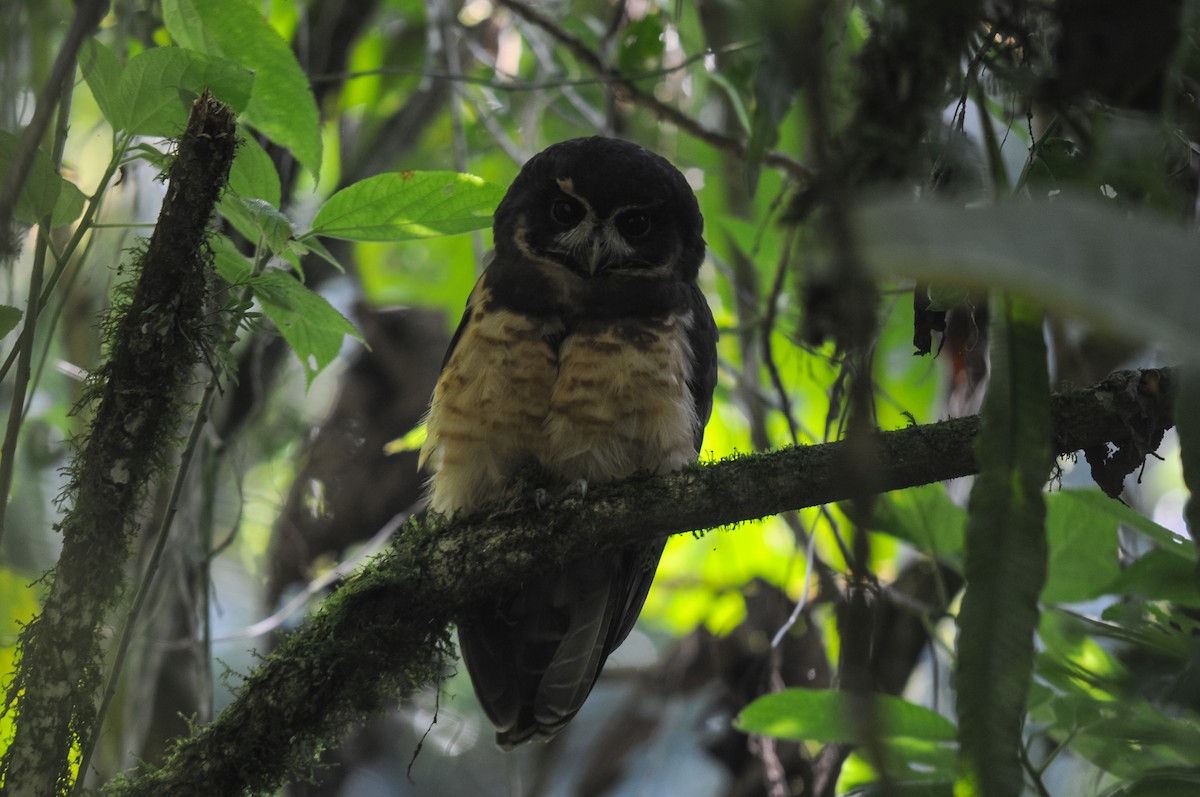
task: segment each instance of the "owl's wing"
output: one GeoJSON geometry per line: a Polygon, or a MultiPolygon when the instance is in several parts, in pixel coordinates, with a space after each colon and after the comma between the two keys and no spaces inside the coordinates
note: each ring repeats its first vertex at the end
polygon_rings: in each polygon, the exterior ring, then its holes
{"type": "MultiPolygon", "coordinates": [[[[441,367],[444,375],[446,366],[472,321],[475,309],[484,294],[489,273],[488,267],[493,259],[494,253],[489,251],[484,259],[484,271],[477,280],[468,298],[463,314],[446,350],[441,367]]],[[[439,440],[438,435],[431,430],[420,450],[418,462],[418,471],[424,470],[426,464],[438,449],[439,440]]],[[[428,424],[432,414],[432,407],[425,419],[428,424]]]]}
{"type": "Polygon", "coordinates": [[[470,322],[473,310],[479,301],[484,289],[489,273],[489,269],[495,257],[494,251],[488,251],[483,258],[481,274],[469,295],[464,312],[447,348],[441,367],[445,368],[462,337],[465,330],[470,322]]]}
{"type": "Polygon", "coordinates": [[[716,344],[718,339],[718,333],[711,310],[699,286],[693,283],[688,286],[689,293],[687,301],[693,315],[693,325],[689,331],[689,346],[692,362],[692,373],[688,385],[696,410],[697,425],[694,430],[695,447],[697,452],[701,451],[705,426],[710,418],[713,405],[713,395],[717,381],[718,369],[716,344]]]}

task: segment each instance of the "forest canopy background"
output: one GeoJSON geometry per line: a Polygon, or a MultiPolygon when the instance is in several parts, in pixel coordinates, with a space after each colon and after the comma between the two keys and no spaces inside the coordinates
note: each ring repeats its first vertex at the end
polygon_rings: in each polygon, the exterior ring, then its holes
{"type": "MultiPolygon", "coordinates": [[[[160,793],[165,783],[311,793],[544,794],[1190,794],[1200,782],[1196,553],[1183,520],[1194,479],[1196,313],[1197,63],[1194,2],[639,2],[169,0],[107,3],[6,3],[0,14],[0,218],[5,229],[0,400],[9,410],[0,459],[5,504],[0,531],[0,789],[62,795],[85,783],[117,793],[160,793]],[[447,343],[490,244],[490,213],[522,162],[551,142],[598,133],[632,138],[677,163],[700,198],[710,252],[700,280],[722,331],[720,384],[701,459],[726,462],[728,518],[751,519],[755,467],[799,484],[765,520],[671,539],[640,624],[561,743],[505,760],[444,642],[458,592],[427,608],[428,635],[409,645],[404,607],[390,606],[429,539],[451,540],[461,527],[402,526],[419,505],[419,423],[447,343]],[[799,493],[819,477],[802,469],[825,451],[841,451],[839,503],[808,507],[799,493]],[[207,244],[170,237],[164,198],[213,221],[207,244]],[[320,719],[298,726],[254,707],[310,704],[320,719]],[[935,421],[983,416],[942,450],[935,421]],[[121,370],[124,351],[159,354],[164,371],[121,370]],[[975,481],[948,481],[946,450],[967,454],[975,481]],[[378,676],[321,689],[352,658],[378,676]],[[889,468],[922,485],[875,497],[889,468]],[[363,640],[342,653],[314,642],[322,628],[347,638],[363,640]],[[286,693],[270,675],[314,664],[286,693]],[[163,429],[150,446],[129,442],[149,418],[163,429]],[[1088,401],[1118,418],[1098,438],[1088,401]],[[918,427],[897,450],[875,434],[918,427]],[[833,441],[796,459],[762,453],[833,441]]],[[[623,487],[500,523],[603,541],[603,515],[631,505],[654,517],[664,495],[693,501],[685,478],[623,487]]]]}

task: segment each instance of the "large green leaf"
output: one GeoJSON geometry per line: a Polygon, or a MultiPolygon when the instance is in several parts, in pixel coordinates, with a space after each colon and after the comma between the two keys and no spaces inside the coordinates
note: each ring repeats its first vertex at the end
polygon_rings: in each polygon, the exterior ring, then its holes
{"type": "Polygon", "coordinates": [[[492,213],[504,194],[502,189],[472,175],[441,171],[381,174],[358,182],[334,194],[318,211],[308,235],[319,235],[358,241],[399,241],[456,234],[490,226],[492,213]]]}
{"type": "Polygon", "coordinates": [[[905,540],[921,551],[940,560],[960,564],[963,547],[966,512],[952,501],[941,484],[932,484],[885,494],[878,497],[874,504],[871,528],[879,530],[905,540]]]}
{"type": "MultiPolygon", "coordinates": [[[[61,177],[46,154],[37,150],[14,210],[17,220],[32,224],[40,222],[46,215],[50,217],[52,226],[67,224],[78,218],[82,211],[85,199],[81,191],[71,182],[61,177]]],[[[0,181],[9,169],[18,144],[18,138],[7,132],[0,130],[0,181]]]]}
{"type": "Polygon", "coordinates": [[[244,131],[239,131],[237,153],[231,168],[228,187],[233,192],[242,198],[263,200],[278,208],[281,201],[281,185],[278,173],[271,158],[254,137],[245,135],[244,131]]]}
{"type": "Polygon", "coordinates": [[[1200,607],[1200,590],[1197,586],[1195,564],[1161,549],[1156,549],[1145,554],[1122,570],[1105,585],[1104,592],[1116,595],[1139,597],[1146,600],[1171,601],[1182,606],[1200,607]]]}
{"type": "Polygon", "coordinates": [[[965,561],[966,591],[959,616],[958,663],[956,686],[960,750],[963,767],[962,791],[989,797],[1019,797],[1024,780],[1018,754],[1034,655],[1034,632],[1039,618],[1038,599],[1046,579],[1048,550],[1042,489],[1052,465],[1049,387],[1042,317],[1029,303],[1000,294],[991,303],[991,375],[975,451],[981,469],[970,495],[965,561]]]}
{"type": "Polygon", "coordinates": [[[945,201],[914,202],[908,199],[889,199],[863,206],[856,219],[856,238],[863,261],[881,274],[915,277],[924,282],[943,282],[977,288],[993,287],[1020,293],[1051,309],[1086,319],[1100,328],[1120,330],[1146,340],[1172,343],[1179,357],[1200,358],[1200,313],[1196,312],[1195,297],[1200,294],[1200,248],[1194,235],[1175,225],[1110,204],[1063,195],[1052,201],[1024,201],[971,209],[945,201]]]}
{"type": "Polygon", "coordinates": [[[184,128],[194,99],[205,89],[210,90],[214,97],[238,111],[246,107],[255,78],[250,72],[232,61],[176,47],[158,47],[143,52],[131,60],[122,73],[112,102],[110,123],[116,128],[137,135],[171,137],[179,135],[184,128]]]}
{"type": "Polygon", "coordinates": [[[163,0],[164,24],[173,39],[182,46],[211,55],[230,59],[253,71],[256,79],[253,93],[241,119],[264,133],[272,140],[290,149],[300,162],[315,175],[319,174],[322,158],[319,113],[308,80],[287,43],[264,18],[256,6],[243,0],[163,0]]]}
{"type": "MultiPolygon", "coordinates": [[[[1112,499],[1097,489],[1062,491],[1060,500],[1078,504],[1086,504],[1089,509],[1109,516],[1120,523],[1142,534],[1172,555],[1191,561],[1196,560],[1196,549],[1192,543],[1123,503],[1112,499]]],[[[1177,402],[1176,412],[1177,418],[1182,408],[1177,402]]]]}
{"type": "Polygon", "coordinates": [[[94,37],[86,41],[80,52],[80,65],[81,71],[96,102],[102,113],[115,130],[120,126],[117,124],[118,90],[123,69],[121,62],[114,52],[94,37]]]}
{"type": "Polygon", "coordinates": [[[278,270],[268,270],[245,280],[251,287],[264,312],[275,324],[295,353],[303,366],[308,384],[337,356],[346,334],[362,340],[355,327],[321,296],[306,287],[294,278],[278,270]]]}
{"type": "Polygon", "coordinates": [[[1065,491],[1046,495],[1047,508],[1046,531],[1049,547],[1048,577],[1040,598],[1046,603],[1066,603],[1084,601],[1105,593],[1107,585],[1119,575],[1117,525],[1115,517],[1090,501],[1077,499],[1076,494],[1082,491],[1065,491]]]}
{"type": "Polygon", "coordinates": [[[846,743],[862,743],[862,728],[853,719],[859,700],[873,699],[878,720],[877,738],[888,739],[901,737],[934,742],[952,742],[955,738],[955,726],[949,719],[931,710],[890,695],[855,696],[842,691],[813,689],[788,689],[760,697],[744,708],[735,720],[735,725],[742,731],[791,740],[846,743]]]}
{"type": "Polygon", "coordinates": [[[1163,768],[1144,773],[1132,783],[1112,793],[1111,797],[1194,797],[1200,793],[1200,772],[1193,768],[1163,768]]]}

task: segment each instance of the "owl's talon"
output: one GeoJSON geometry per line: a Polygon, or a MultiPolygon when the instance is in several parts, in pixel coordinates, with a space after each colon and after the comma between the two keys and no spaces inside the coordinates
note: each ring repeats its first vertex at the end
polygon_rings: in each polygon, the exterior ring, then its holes
{"type": "Polygon", "coordinates": [[[536,508],[540,511],[549,503],[549,495],[547,490],[543,488],[538,488],[533,491],[533,499],[536,508]]]}
{"type": "Polygon", "coordinates": [[[577,491],[581,500],[586,498],[588,487],[588,481],[583,478],[579,478],[567,489],[567,494],[577,491]]]}

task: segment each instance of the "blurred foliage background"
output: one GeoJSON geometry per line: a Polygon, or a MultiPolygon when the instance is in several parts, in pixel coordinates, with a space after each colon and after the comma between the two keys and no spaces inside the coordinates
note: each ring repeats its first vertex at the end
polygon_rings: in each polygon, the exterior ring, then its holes
{"type": "MultiPolygon", "coordinates": [[[[389,172],[471,173],[485,205],[531,155],[554,141],[596,133],[630,138],[670,158],[694,186],[705,217],[709,257],[700,279],[721,330],[721,377],[702,459],[841,438],[851,381],[870,371],[874,422],[886,430],[978,412],[987,379],[987,297],[978,280],[942,292],[891,277],[858,294],[830,275],[830,217],[884,189],[969,206],[1079,194],[1096,211],[1080,227],[996,228],[1003,239],[1077,245],[1087,283],[1086,238],[1112,215],[1195,223],[1200,78],[1193,2],[735,2],[731,0],[358,0],[117,0],[79,53],[61,158],[60,219],[27,232],[3,271],[0,302],[12,308],[2,354],[15,351],[40,232],[48,239],[54,276],[33,340],[33,369],[24,386],[6,369],[0,400],[21,422],[3,449],[12,471],[0,556],[0,682],[7,687],[20,627],[36,614],[60,544],[54,527],[72,440],[87,430],[88,414],[72,411],[106,347],[96,323],[126,276],[120,265],[155,218],[166,187],[156,179],[197,90],[225,84],[246,124],[214,247],[226,281],[278,271],[324,299],[280,300],[263,289],[222,364],[227,368],[87,777],[98,785],[140,761],[158,761],[170,740],[221,711],[262,652],[385,543],[390,520],[418,510],[421,484],[412,443],[452,331],[490,245],[485,212],[446,235],[322,231],[321,207],[339,191],[389,172]],[[173,46],[206,57],[147,65],[143,84],[127,77],[136,59],[173,46]],[[833,296],[860,303],[872,321],[856,330],[833,296]],[[105,74],[130,82],[121,112],[105,74]],[[915,358],[925,328],[933,353],[915,358]]],[[[497,750],[463,671],[364,724],[286,794],[762,795],[862,793],[951,794],[955,780],[955,645],[969,483],[950,482],[884,495],[876,503],[869,536],[873,687],[945,716],[950,724],[887,737],[883,760],[857,752],[828,707],[796,706],[809,723],[768,736],[742,732],[731,721],[753,698],[784,688],[837,685],[852,522],[834,505],[670,540],[638,629],[612,659],[585,709],[554,743],[507,757],[497,750]]],[[[1020,750],[1026,794],[1193,794],[1200,785],[1199,592],[1182,516],[1186,499],[1176,438],[1169,433],[1155,457],[1125,480],[1122,505],[1097,492],[1081,462],[1063,457],[1047,498],[1049,563],[1020,750]]],[[[1053,387],[1086,387],[1117,367],[1167,365],[1182,357],[1146,330],[1157,308],[1138,305],[1100,323],[1053,287],[1042,291],[1053,387]]],[[[0,167],[5,169],[67,32],[73,6],[54,0],[0,6],[0,167]]],[[[1098,308],[1160,267],[1171,275],[1163,295],[1197,296],[1197,263],[1161,260],[1151,246],[1096,290],[1098,308]]],[[[145,561],[167,498],[167,479],[151,492],[130,575],[145,561]]],[[[1159,319],[1186,337],[1189,320],[1166,310],[1159,319]]],[[[13,738],[12,713],[0,714],[0,749],[13,738]]],[[[1056,253],[1026,266],[1054,273],[1056,253]]]]}

